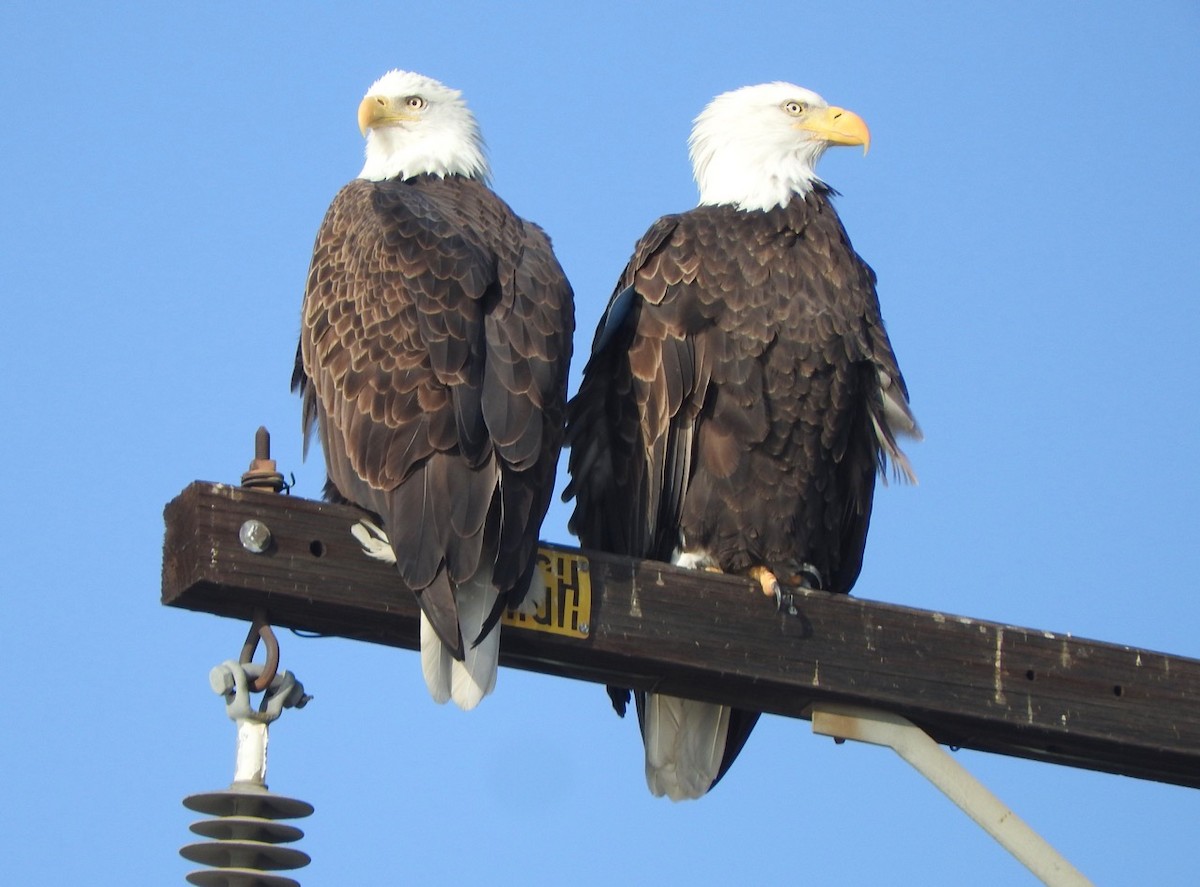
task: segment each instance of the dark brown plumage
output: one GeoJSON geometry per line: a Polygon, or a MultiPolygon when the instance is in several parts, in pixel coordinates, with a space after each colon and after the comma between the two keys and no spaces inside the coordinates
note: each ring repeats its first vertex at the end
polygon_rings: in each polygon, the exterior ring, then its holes
{"type": "MultiPolygon", "coordinates": [[[[700,555],[724,572],[743,573],[763,565],[785,582],[812,565],[828,591],[849,592],[860,572],[876,474],[889,456],[905,474],[912,476],[892,429],[915,432],[904,383],[882,323],[873,272],[855,253],[830,201],[831,190],[817,183],[807,195],[794,195],[785,206],[748,212],[729,206],[705,206],[660,219],[639,242],[602,321],[580,390],[568,407],[569,490],[577,500],[570,526],[585,547],[668,561],[682,551],[700,555]]],[[[757,713],[734,711],[718,778],[726,771],[757,718],[757,713]]],[[[616,689],[614,699],[621,710],[628,692],[616,689]]]]}
{"type": "Polygon", "coordinates": [[[784,565],[802,561],[816,565],[831,591],[849,592],[859,572],[877,468],[886,453],[876,441],[871,420],[886,428],[880,374],[893,381],[904,401],[907,395],[881,320],[872,271],[854,252],[823,187],[780,208],[758,213],[706,206],[659,220],[641,240],[616,289],[633,287],[637,295],[615,329],[600,328],[609,341],[590,359],[581,389],[569,408],[572,490],[579,499],[570,525],[586,544],[666,560],[681,544],[714,552],[722,571],[741,573],[756,564],[773,565],[785,576],[797,573],[784,565]],[[638,522],[626,520],[631,501],[648,503],[638,522]]]}
{"type": "Polygon", "coordinates": [[[350,182],[334,199],[317,236],[305,295],[293,386],[303,396],[305,433],[317,426],[326,460],[329,496],[360,505],[379,516],[396,555],[399,572],[443,642],[458,660],[479,638],[461,636],[455,595],[459,585],[483,573],[500,593],[480,636],[492,629],[505,605],[515,606],[525,594],[534,568],[539,529],[551,494],[561,442],[567,368],[572,348],[573,314],[571,290],[542,230],[518,217],[479,180],[459,176],[420,175],[413,178],[350,182]]]}

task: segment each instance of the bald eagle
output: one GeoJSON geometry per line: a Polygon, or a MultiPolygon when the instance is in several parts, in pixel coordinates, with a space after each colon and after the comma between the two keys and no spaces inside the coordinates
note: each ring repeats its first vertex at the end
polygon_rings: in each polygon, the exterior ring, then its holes
{"type": "Polygon", "coordinates": [[[565,389],[574,326],[572,292],[544,231],[517,216],[486,185],[488,170],[478,125],[458,92],[422,75],[394,69],[370,87],[357,112],[367,151],[362,173],[335,196],[317,235],[303,302],[300,338],[292,384],[302,397],[306,444],[315,424],[326,460],[326,498],[355,504],[378,516],[403,583],[421,603],[421,666],[433,699],[471,709],[493,689],[496,678],[501,612],[524,598],[534,569],[539,530],[549,502],[562,441],[565,389]]]}
{"type": "MultiPolygon", "coordinates": [[[[896,435],[920,436],[881,316],[873,272],[855,252],[830,200],[835,193],[814,173],[818,158],[832,145],[869,145],[869,131],[861,118],[796,85],[777,82],[741,88],[716,97],[695,120],[689,146],[700,198],[696,209],[659,219],[639,241],[601,321],[580,389],[568,407],[569,497],[577,499],[570,525],[584,547],[750,576],[772,596],[790,585],[848,593],[860,573],[877,472],[890,460],[900,476],[916,481],[896,435]]],[[[640,692],[635,698],[646,749],[646,779],[653,794],[677,799],[701,797],[725,773],[755,724],[759,713],[640,692]]],[[[618,712],[623,715],[630,691],[609,688],[618,712]]]]}

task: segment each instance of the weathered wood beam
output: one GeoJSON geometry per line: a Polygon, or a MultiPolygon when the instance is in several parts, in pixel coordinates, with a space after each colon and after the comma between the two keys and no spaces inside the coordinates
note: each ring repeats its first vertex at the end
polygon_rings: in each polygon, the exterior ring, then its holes
{"type": "MultiPolygon", "coordinates": [[[[797,614],[782,613],[748,581],[546,544],[542,556],[554,575],[549,630],[505,630],[500,661],[508,666],[592,681],[695,697],[793,717],[805,717],[813,701],[839,702],[889,710],[917,723],[940,743],[1200,787],[1200,661],[1122,646],[813,591],[797,597],[797,614]]],[[[418,607],[391,567],[365,557],[348,529],[363,515],[350,508],[228,486],[194,482],[166,507],[162,599],[164,604],[243,619],[264,606],[272,624],[413,649],[418,645],[418,607]],[[263,553],[254,553],[239,541],[239,529],[252,518],[270,528],[271,543],[263,553]]]]}

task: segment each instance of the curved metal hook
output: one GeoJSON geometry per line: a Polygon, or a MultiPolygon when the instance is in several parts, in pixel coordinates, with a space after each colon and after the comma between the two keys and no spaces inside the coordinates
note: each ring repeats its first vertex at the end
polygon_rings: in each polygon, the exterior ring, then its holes
{"type": "Polygon", "coordinates": [[[260,638],[266,643],[267,657],[262,673],[253,681],[253,692],[263,692],[268,688],[277,674],[279,662],[279,645],[271,627],[266,620],[266,612],[261,608],[256,608],[252,624],[241,652],[238,663],[245,665],[250,663],[256,651],[260,638]]]}

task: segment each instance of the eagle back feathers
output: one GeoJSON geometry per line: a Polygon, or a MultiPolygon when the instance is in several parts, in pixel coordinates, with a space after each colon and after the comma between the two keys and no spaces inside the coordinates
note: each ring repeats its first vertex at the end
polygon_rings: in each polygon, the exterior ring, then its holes
{"type": "Polygon", "coordinates": [[[533,569],[538,534],[550,495],[559,450],[573,325],[571,290],[542,230],[520,219],[480,181],[458,177],[422,176],[405,181],[351,181],[335,198],[318,233],[307,284],[293,386],[303,394],[305,432],[319,428],[333,495],[369,509],[384,520],[404,583],[417,593],[436,632],[458,658],[479,638],[460,638],[452,588],[487,568],[500,595],[479,636],[487,634],[505,605],[519,603],[533,569]]]}

